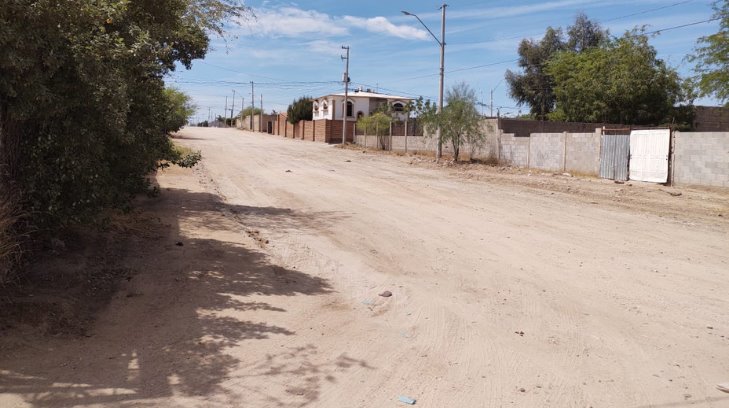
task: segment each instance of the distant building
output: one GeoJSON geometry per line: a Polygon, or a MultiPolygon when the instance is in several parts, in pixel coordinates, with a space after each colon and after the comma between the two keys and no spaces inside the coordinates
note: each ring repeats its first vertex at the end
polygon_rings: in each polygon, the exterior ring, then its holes
{"type": "MultiPolygon", "coordinates": [[[[346,112],[348,121],[356,122],[358,118],[369,115],[386,105],[390,105],[390,110],[398,120],[403,120],[407,119],[406,106],[414,99],[401,96],[389,95],[377,93],[370,90],[357,89],[348,94],[348,98],[346,112]]],[[[337,93],[323,96],[315,99],[313,103],[313,120],[337,120],[341,121],[343,119],[344,93],[337,93]]]]}

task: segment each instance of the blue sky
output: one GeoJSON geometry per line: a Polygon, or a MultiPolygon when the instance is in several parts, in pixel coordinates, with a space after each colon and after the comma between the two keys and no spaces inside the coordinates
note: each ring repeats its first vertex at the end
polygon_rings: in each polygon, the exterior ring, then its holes
{"type": "MultiPolygon", "coordinates": [[[[230,101],[236,90],[236,113],[244,96],[246,105],[251,103],[250,80],[255,82],[256,106],[262,93],[265,111],[282,111],[297,97],[307,95],[315,97],[342,91],[343,66],[341,45],[350,45],[350,76],[353,87],[376,88],[379,92],[408,96],[422,96],[435,100],[438,92],[439,46],[415,18],[403,15],[400,10],[416,13],[436,35],[440,36],[440,2],[418,0],[390,1],[341,1],[319,0],[294,2],[278,1],[248,1],[256,16],[229,28],[228,40],[214,39],[213,49],[204,60],[196,61],[190,71],[180,69],[168,78],[167,82],[191,95],[198,107],[199,120],[207,119],[209,107],[214,114],[222,114],[226,95],[230,101]]],[[[706,20],[712,17],[711,0],[514,0],[510,2],[453,0],[448,2],[446,28],[446,87],[464,81],[475,89],[485,105],[490,104],[490,92],[494,89],[494,106],[501,107],[502,114],[513,115],[520,109],[508,95],[508,88],[502,80],[507,69],[516,69],[517,47],[522,38],[541,38],[547,26],[566,27],[572,23],[577,13],[583,12],[617,35],[636,26],[647,25],[647,31],[661,30],[706,20]]],[[[660,56],[683,75],[691,74],[691,65],[683,59],[694,48],[697,38],[717,32],[720,25],[715,21],[662,31],[650,41],[660,56]]],[[[713,99],[697,101],[703,104],[717,104],[713,99]]]]}

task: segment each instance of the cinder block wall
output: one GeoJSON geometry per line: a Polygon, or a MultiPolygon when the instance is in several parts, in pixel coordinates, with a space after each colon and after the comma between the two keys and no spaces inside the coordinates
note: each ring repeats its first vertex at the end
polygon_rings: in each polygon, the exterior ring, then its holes
{"type": "Polygon", "coordinates": [[[566,133],[565,146],[566,155],[565,160],[565,171],[597,176],[599,174],[600,162],[600,146],[602,134],[601,130],[597,130],[593,133],[566,133]]]}
{"type": "Polygon", "coordinates": [[[675,132],[673,171],[673,180],[675,184],[691,184],[712,186],[729,187],[729,132],[675,132]]]}
{"type": "Polygon", "coordinates": [[[564,164],[564,149],[565,133],[532,133],[530,139],[530,158],[529,167],[539,169],[550,171],[562,171],[564,164]]]}
{"type": "Polygon", "coordinates": [[[529,138],[520,137],[516,137],[512,134],[502,134],[500,137],[500,146],[498,159],[502,164],[519,167],[527,167],[529,160],[529,138]]]}

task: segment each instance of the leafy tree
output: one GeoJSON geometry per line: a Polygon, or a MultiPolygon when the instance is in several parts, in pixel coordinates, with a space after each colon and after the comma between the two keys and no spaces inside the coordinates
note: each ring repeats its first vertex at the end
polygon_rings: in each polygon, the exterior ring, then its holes
{"type": "Polygon", "coordinates": [[[663,122],[672,110],[674,104],[681,99],[681,84],[678,74],[663,61],[657,58],[655,49],[649,45],[647,36],[634,30],[598,48],[592,48],[583,52],[564,51],[551,58],[546,67],[546,72],[553,78],[556,101],[556,109],[549,117],[554,120],[635,124],[658,124],[663,122]]]}
{"type": "Polygon", "coordinates": [[[510,94],[517,102],[519,106],[525,105],[529,106],[532,116],[541,119],[546,119],[547,115],[554,110],[556,99],[553,79],[546,71],[546,63],[557,53],[567,50],[582,52],[600,45],[608,38],[608,32],[602,29],[599,24],[588,19],[586,15],[580,13],[576,18],[574,24],[567,29],[568,36],[565,41],[562,30],[548,27],[543,38],[539,41],[528,39],[522,40],[518,49],[519,59],[518,64],[523,73],[516,73],[508,69],[505,78],[510,90],[510,94]]]}
{"type": "Polygon", "coordinates": [[[45,229],[94,217],[104,207],[127,207],[131,197],[148,188],[147,175],[157,169],[160,163],[180,158],[166,133],[180,124],[172,119],[176,104],[164,86],[163,77],[178,66],[190,68],[193,60],[203,57],[209,48],[209,33],[220,33],[226,20],[248,13],[239,0],[168,0],[148,1],[84,0],[50,1],[4,0],[0,12],[0,98],[0,192],[13,191],[25,213],[31,214],[36,228],[45,229]]]}
{"type": "Polygon", "coordinates": [[[383,136],[388,135],[393,118],[385,112],[377,111],[370,115],[359,118],[356,124],[357,128],[365,132],[366,135],[372,135],[383,136]]]}
{"type": "Polygon", "coordinates": [[[701,96],[708,96],[713,95],[723,102],[729,101],[729,0],[715,2],[713,6],[715,12],[714,17],[720,20],[720,30],[715,34],[699,38],[695,54],[688,57],[689,61],[696,62],[695,72],[697,73],[697,87],[701,96]]]}
{"type": "Polygon", "coordinates": [[[424,103],[421,97],[416,103],[419,119],[428,133],[435,134],[437,129],[441,128],[441,143],[451,143],[454,153],[454,160],[458,161],[462,147],[468,143],[470,150],[471,157],[482,144],[485,137],[480,127],[480,115],[477,108],[477,96],[475,90],[463,82],[451,87],[446,94],[446,104],[439,115],[435,105],[428,101],[424,103]]]}
{"type": "Polygon", "coordinates": [[[190,97],[183,92],[173,88],[168,88],[164,90],[164,94],[167,100],[168,110],[163,128],[168,132],[174,132],[182,128],[187,122],[189,117],[194,114],[196,107],[192,102],[190,97]]]}
{"type": "Polygon", "coordinates": [[[258,115],[262,112],[260,108],[248,106],[243,109],[239,112],[239,115],[241,115],[245,117],[253,115],[258,115]]]}
{"type": "Polygon", "coordinates": [[[609,32],[603,29],[598,23],[590,20],[585,13],[580,13],[576,16],[574,24],[568,27],[567,33],[568,37],[566,43],[566,48],[576,52],[581,52],[593,48],[598,47],[605,43],[609,38],[609,32]]]}
{"type": "Polygon", "coordinates": [[[295,100],[288,106],[287,113],[287,118],[290,123],[295,124],[302,120],[313,120],[313,99],[308,96],[304,96],[295,100]]]}

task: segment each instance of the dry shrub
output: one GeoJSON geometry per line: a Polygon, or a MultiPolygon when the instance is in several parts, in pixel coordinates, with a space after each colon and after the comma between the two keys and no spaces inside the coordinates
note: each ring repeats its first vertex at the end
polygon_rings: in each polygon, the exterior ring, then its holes
{"type": "Polygon", "coordinates": [[[9,283],[13,276],[13,271],[19,264],[21,253],[21,241],[22,237],[18,231],[18,224],[21,218],[21,214],[13,201],[7,198],[0,198],[0,287],[9,283]]]}

